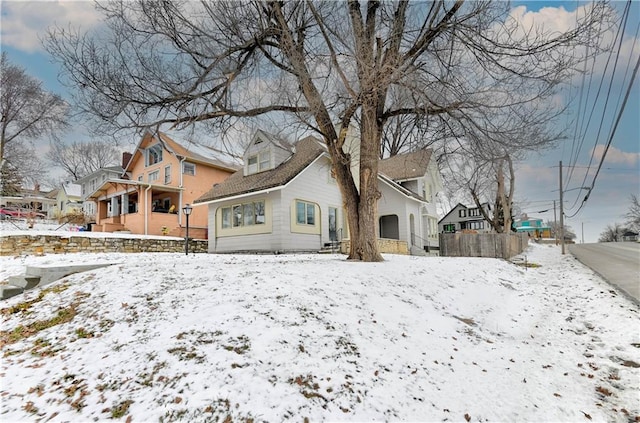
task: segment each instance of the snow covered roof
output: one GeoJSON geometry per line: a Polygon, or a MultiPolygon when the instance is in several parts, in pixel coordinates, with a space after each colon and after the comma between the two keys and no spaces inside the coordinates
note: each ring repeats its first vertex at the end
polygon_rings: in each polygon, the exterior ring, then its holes
{"type": "Polygon", "coordinates": [[[81,197],[82,192],[81,189],[81,185],[73,183],[67,182],[66,182],[62,184],[63,191],[64,190],[67,197],[81,197]]]}

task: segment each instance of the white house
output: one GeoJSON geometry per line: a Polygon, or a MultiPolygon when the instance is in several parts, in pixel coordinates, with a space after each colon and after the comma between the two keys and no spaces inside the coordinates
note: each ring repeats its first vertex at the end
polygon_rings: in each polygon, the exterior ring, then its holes
{"type": "Polygon", "coordinates": [[[82,207],[84,214],[90,218],[92,222],[96,221],[97,206],[95,201],[89,199],[89,197],[107,181],[111,179],[119,179],[125,170],[120,166],[103,167],[74,182],[81,187],[81,191],[82,207]]]}
{"type": "Polygon", "coordinates": [[[55,206],[49,210],[50,216],[58,218],[69,214],[78,212],[82,210],[81,186],[70,182],[64,182],[61,187],[57,192],[55,203],[55,206]]]}
{"type": "MultiPolygon", "coordinates": [[[[262,251],[317,251],[326,245],[349,237],[341,192],[331,172],[331,161],[323,142],[313,137],[304,138],[293,146],[263,131],[258,130],[244,154],[244,168],[231,176],[225,181],[213,186],[211,190],[196,200],[195,205],[209,205],[209,252],[262,251]]],[[[379,187],[382,196],[379,202],[379,237],[405,241],[413,253],[420,253],[437,243],[435,208],[433,196],[440,186],[439,180],[427,181],[435,166],[430,161],[430,151],[397,156],[380,162],[379,187]]]]}
{"type": "MultiPolygon", "coordinates": [[[[487,233],[492,232],[492,228],[488,221],[486,221],[478,207],[468,207],[459,203],[438,222],[439,232],[444,233],[452,233],[462,231],[473,231],[477,233],[487,233]]],[[[481,205],[489,217],[491,215],[491,207],[488,202],[481,205]]]]}

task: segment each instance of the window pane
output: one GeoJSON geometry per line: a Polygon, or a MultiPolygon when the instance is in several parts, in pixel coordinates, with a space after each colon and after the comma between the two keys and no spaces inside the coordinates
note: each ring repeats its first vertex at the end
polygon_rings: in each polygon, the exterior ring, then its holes
{"type": "Polygon", "coordinates": [[[235,205],[237,206],[233,206],[233,226],[236,227],[242,226],[242,206],[240,205],[235,205]]]}
{"type": "Polygon", "coordinates": [[[265,207],[264,202],[256,202],[255,204],[254,202],[255,210],[255,217],[256,215],[255,222],[257,224],[264,224],[265,222],[265,207]]]}
{"type": "Polygon", "coordinates": [[[305,203],[299,201],[296,203],[296,207],[297,223],[300,224],[304,224],[306,223],[305,214],[305,203]]]}
{"type": "Polygon", "coordinates": [[[231,226],[231,208],[227,207],[222,209],[222,228],[230,228],[231,226]]]}
{"type": "Polygon", "coordinates": [[[312,204],[306,204],[307,218],[307,222],[306,223],[310,225],[315,225],[315,206],[312,204]]]}
{"type": "Polygon", "coordinates": [[[248,158],[248,165],[253,165],[257,163],[257,156],[252,156],[248,158]]]}
{"type": "Polygon", "coordinates": [[[254,210],[253,203],[243,204],[244,220],[244,224],[245,226],[250,225],[254,225],[254,210]]]}

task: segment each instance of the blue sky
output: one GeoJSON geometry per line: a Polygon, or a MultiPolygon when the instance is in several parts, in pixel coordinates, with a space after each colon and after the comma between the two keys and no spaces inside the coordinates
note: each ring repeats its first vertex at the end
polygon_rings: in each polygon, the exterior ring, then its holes
{"type": "MultiPolygon", "coordinates": [[[[516,185],[516,199],[524,211],[530,215],[553,220],[553,200],[559,198],[558,161],[563,160],[566,195],[564,201],[567,216],[576,215],[567,219],[567,223],[572,227],[581,241],[584,226],[584,242],[595,242],[607,224],[624,221],[623,214],[628,210],[630,194],[640,195],[640,75],[636,80],[618,128],[588,201],[578,210],[586,191],[578,188],[592,185],[594,172],[616,116],[615,112],[628,85],[629,76],[623,84],[623,72],[617,74],[606,110],[604,92],[595,102],[595,94],[603,72],[597,72],[589,90],[587,80],[584,85],[582,106],[578,102],[579,93],[576,89],[566,90],[562,95],[563,100],[574,98],[563,123],[569,128],[569,138],[560,143],[556,148],[532,155],[518,165],[516,185]],[[575,120],[582,123],[579,127],[585,136],[574,140],[575,120]],[[601,135],[597,135],[603,117],[601,135]]],[[[7,53],[12,62],[25,68],[29,74],[43,81],[45,88],[69,98],[68,90],[57,80],[57,68],[42,48],[39,41],[47,27],[54,24],[61,26],[73,25],[90,28],[98,24],[98,18],[90,1],[66,2],[20,2],[3,0],[0,4],[1,11],[2,51],[7,53]]],[[[574,11],[585,2],[516,1],[513,6],[527,8],[520,11],[525,17],[548,21],[552,25],[561,25],[563,13],[574,11]]],[[[634,44],[640,17],[640,2],[632,2],[630,18],[625,34],[623,52],[619,58],[619,68],[631,66],[630,73],[640,53],[640,40],[634,44]]],[[[80,124],[66,136],[70,139],[82,140],[88,137],[80,124]]],[[[49,146],[44,140],[38,144],[38,154],[44,154],[49,146]]],[[[612,3],[620,14],[626,3],[619,1],[612,3]]],[[[603,76],[608,85],[610,72],[603,76]]],[[[576,80],[576,85],[581,85],[582,80],[576,80]]]]}

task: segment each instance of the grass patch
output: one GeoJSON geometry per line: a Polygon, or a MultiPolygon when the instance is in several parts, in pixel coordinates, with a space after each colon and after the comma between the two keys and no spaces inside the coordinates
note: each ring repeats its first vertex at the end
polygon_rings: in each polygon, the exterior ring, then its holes
{"type": "Polygon", "coordinates": [[[118,419],[126,415],[128,411],[130,406],[133,402],[132,400],[126,400],[122,402],[111,408],[111,418],[116,419],[118,419]]]}
{"type": "Polygon", "coordinates": [[[20,313],[28,313],[31,307],[35,304],[43,300],[45,296],[49,293],[60,293],[68,289],[71,286],[67,283],[64,283],[49,287],[41,290],[36,298],[28,301],[21,302],[10,307],[0,309],[0,314],[4,315],[8,315],[20,313]]]}

